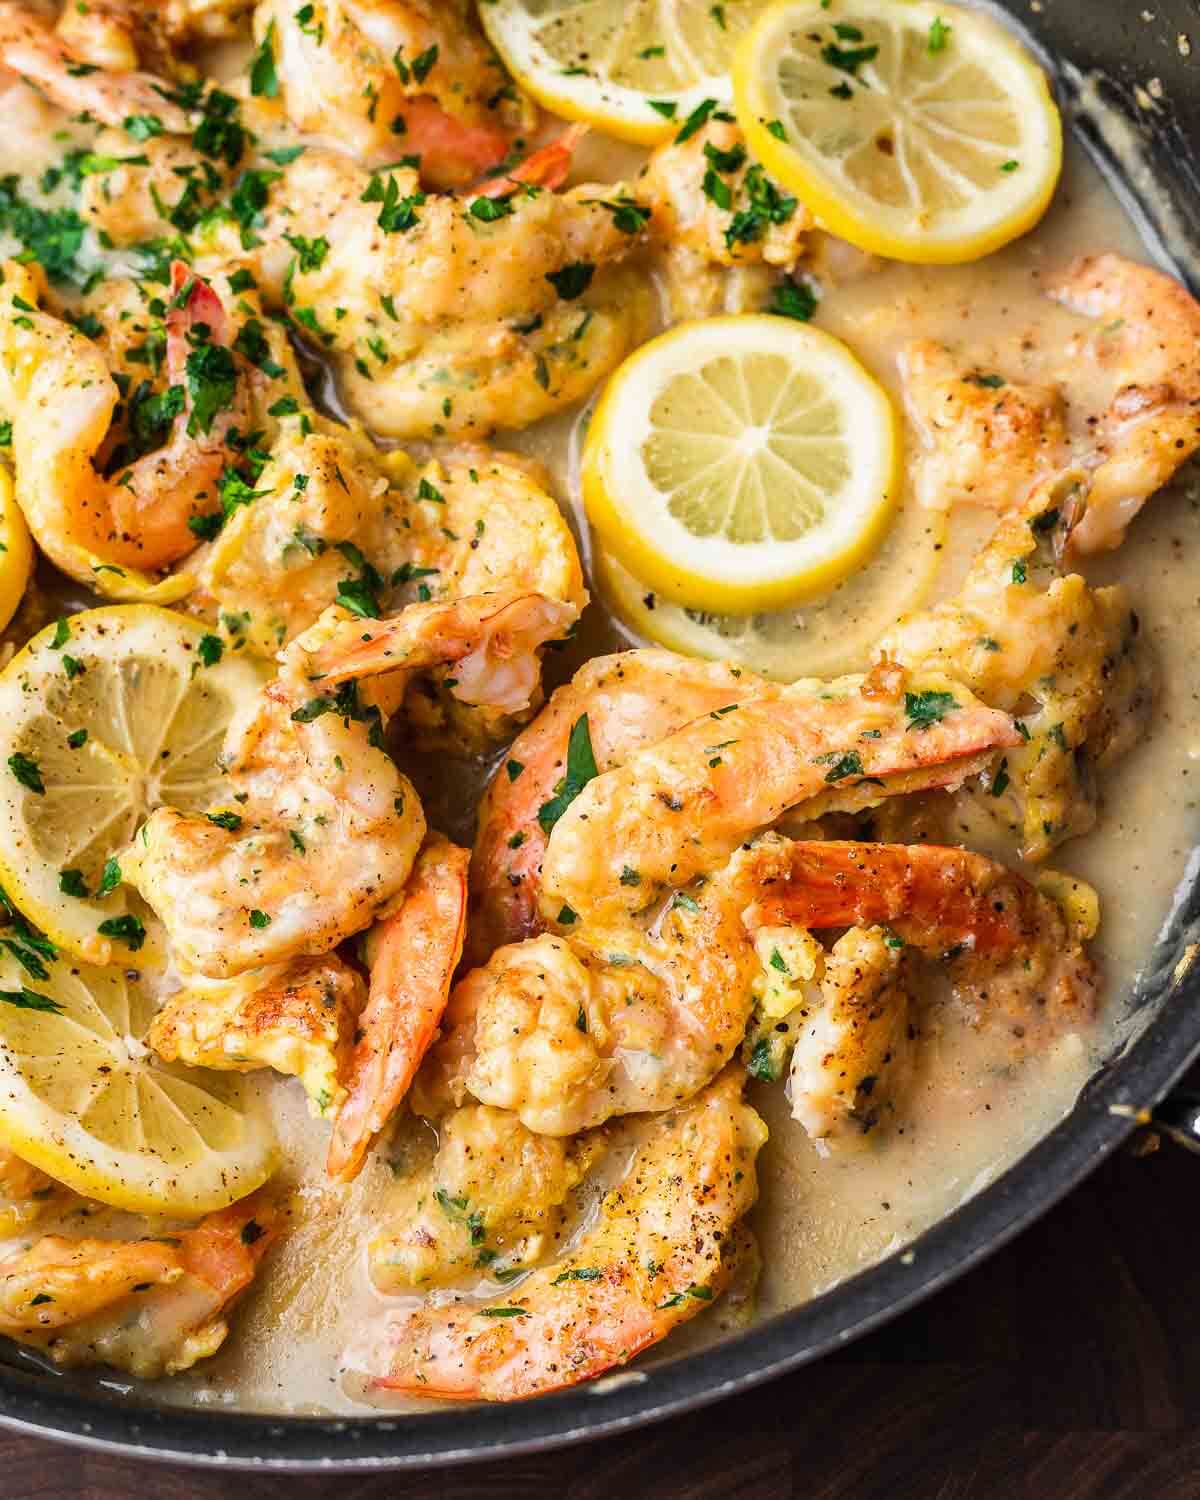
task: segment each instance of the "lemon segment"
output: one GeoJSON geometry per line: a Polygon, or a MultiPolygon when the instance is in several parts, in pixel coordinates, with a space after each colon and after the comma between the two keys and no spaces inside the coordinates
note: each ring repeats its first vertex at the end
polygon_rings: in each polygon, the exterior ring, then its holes
{"type": "Polygon", "coordinates": [[[840,341],[807,325],[779,317],[748,314],[685,324],[644,345],[613,375],[591,420],[582,454],[580,480],[586,512],[602,544],[644,584],[679,606],[740,615],[778,609],[835,584],[865,561],[884,534],[898,488],[898,445],[894,412],[888,396],[840,341]]]}
{"type": "Polygon", "coordinates": [[[155,1010],[150,995],[116,966],[103,969],[51,960],[47,979],[33,979],[7,954],[0,963],[0,1140],[19,1156],[80,1193],[130,1212],[191,1216],[216,1211],[257,1188],[269,1176],[274,1164],[274,1142],[264,1119],[240,1107],[240,1079],[159,1065],[140,1042],[155,1010]]]}
{"type": "Polygon", "coordinates": [[[33,551],[31,537],[22,512],[16,503],[12,478],[6,469],[0,468],[0,629],[6,627],[20,605],[33,565],[33,551]]]}
{"type": "Polygon", "coordinates": [[[225,650],[216,660],[216,637],[200,646],[206,630],[201,623],[151,605],[126,605],[87,610],[36,634],[0,675],[0,880],[14,904],[59,947],[90,962],[155,966],[163,961],[161,928],[134,892],[104,877],[107,860],[127,843],[144,817],[159,804],[197,812],[216,802],[225,783],[216,761],[232,713],[259,689],[262,679],[254,664],[225,650]]]}
{"type": "Polygon", "coordinates": [[[729,100],[729,48],[746,31],[762,5],[755,0],[618,0],[492,0],[479,6],[480,19],[491,42],[522,88],[547,109],[564,118],[590,124],[618,139],[653,146],[666,141],[705,99],[729,100]]]}
{"type": "Polygon", "coordinates": [[[738,46],[733,65],[735,108],[749,145],[773,176],[803,200],[824,227],[865,251],[908,262],[955,263],[980,258],[1028,231],[1044,214],[1058,181],[1062,159],[1062,124],[1044,72],[1020,43],[987,15],[929,0],[785,0],[764,12],[738,46]]]}
{"type": "Polygon", "coordinates": [[[909,496],[901,502],[885,539],[864,567],[827,591],[791,609],[738,616],[684,609],[649,590],[606,550],[598,550],[592,566],[600,592],[636,644],[654,643],[686,655],[731,662],[782,682],[804,677],[830,677],[862,669],[879,637],[901,615],[922,607],[932,592],[946,549],[947,513],[928,510],[909,496]]]}

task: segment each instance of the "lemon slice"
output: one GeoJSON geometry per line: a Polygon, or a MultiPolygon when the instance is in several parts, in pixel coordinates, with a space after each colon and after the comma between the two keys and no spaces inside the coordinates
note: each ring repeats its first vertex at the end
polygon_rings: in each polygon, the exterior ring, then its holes
{"type": "Polygon", "coordinates": [[[101,968],[50,961],[46,979],[32,979],[10,955],[0,960],[0,1139],[19,1156],[80,1193],[129,1211],[190,1216],[218,1210],[255,1189],[269,1176],[274,1164],[274,1143],[265,1119],[242,1108],[236,1077],[162,1066],[140,1042],[155,1010],[149,994],[117,967],[101,968]]]}
{"type": "Polygon", "coordinates": [[[896,423],[889,398],[840,341],[805,324],[779,317],[751,315],[687,323],[642,346],[612,377],[589,425],[579,473],[585,509],[602,543],[642,582],[675,603],[696,609],[739,614],[778,609],[830,586],[865,560],[884,533],[898,485],[896,423]]]}
{"type": "Polygon", "coordinates": [[[30,534],[23,515],[15,501],[13,482],[7,470],[0,468],[0,630],[7,626],[20,604],[32,569],[33,552],[30,534]]]}
{"type": "Polygon", "coordinates": [[[946,513],[929,511],[914,499],[904,500],[882,544],[864,567],[821,595],[789,610],[737,616],[683,609],[649,590],[609,553],[599,549],[592,564],[600,592],[636,644],[654,643],[691,656],[727,661],[784,682],[804,677],[832,677],[864,667],[876,642],[898,616],[920,608],[931,594],[945,550],[946,513]]]}
{"type": "Polygon", "coordinates": [[[866,251],[906,261],[943,263],[967,261],[991,252],[1030,229],[1046,211],[1061,171],[1062,128],[1045,73],[1018,42],[989,16],[931,0],[787,0],[763,13],[738,47],[733,69],[736,112],[752,149],[780,182],[801,197],[826,228],[866,251]]]}
{"type": "Polygon", "coordinates": [[[489,0],[478,8],[487,35],[520,86],[544,107],[567,119],[586,122],[622,140],[655,146],[670,137],[707,98],[720,102],[730,98],[729,53],[734,40],[746,31],[762,5],[751,0],[626,0],[489,0]]]}
{"type": "Polygon", "coordinates": [[[192,812],[214,804],[224,783],[216,761],[230,716],[262,683],[252,663],[232,655],[197,622],[153,605],[100,607],[49,626],[32,639],[0,675],[0,880],[14,903],[60,947],[93,963],[133,962],[142,967],[161,962],[161,931],[134,892],[105,878],[106,863],[152,809],[165,803],[192,812]]]}

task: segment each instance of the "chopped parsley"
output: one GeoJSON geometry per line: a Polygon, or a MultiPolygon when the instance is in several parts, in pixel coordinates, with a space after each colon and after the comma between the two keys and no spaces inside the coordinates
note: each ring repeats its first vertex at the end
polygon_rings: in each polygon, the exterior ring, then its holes
{"type": "MultiPolygon", "coordinates": [[[[716,109],[718,101],[712,98],[706,98],[691,112],[675,136],[675,143],[680,144],[686,142],[702,128],[716,109]]],[[[674,115],[674,106],[670,114],[674,115]]]]}
{"type": "Polygon", "coordinates": [[[37,795],[45,795],[45,787],[40,768],[37,761],[21,752],[16,752],[8,757],[7,763],[10,771],[18,782],[37,795]]]}
{"type": "Polygon", "coordinates": [[[564,265],[560,270],[546,274],[545,278],[554,288],[562,300],[575,300],[587,290],[594,276],[595,268],[593,264],[586,262],[575,262],[564,265]]]}
{"type": "MultiPolygon", "coordinates": [[[[573,725],[569,736],[565,774],[555,786],[553,797],[541,805],[537,814],[538,822],[547,837],[567,809],[587,784],[599,774],[590,738],[588,716],[584,713],[573,725]]],[[[516,762],[509,761],[510,779],[515,779],[510,767],[516,762]]]]}
{"type": "Polygon", "coordinates": [[[959,706],[953,694],[947,691],[930,690],[916,693],[905,692],[905,710],[908,721],[908,728],[917,731],[926,731],[944,718],[946,714],[959,706]]]}
{"type": "Polygon", "coordinates": [[[185,364],[185,374],[191,409],[187,428],[189,436],[194,436],[199,432],[208,433],[218,412],[231,406],[236,389],[237,371],[231,351],[221,344],[205,343],[189,351],[185,364]]]}
{"type": "Polygon", "coordinates": [[[269,24],[262,41],[253,56],[250,67],[250,88],[253,96],[274,99],[279,95],[279,81],[276,69],[274,49],[275,23],[273,19],[269,24]]]}
{"type": "Polygon", "coordinates": [[[809,322],[817,310],[818,300],[814,292],[808,284],[794,282],[789,279],[781,282],[774,288],[771,302],[767,306],[766,311],[770,314],[787,317],[802,322],[809,322]]]}
{"type": "Polygon", "coordinates": [[[19,990],[8,990],[0,989],[0,1000],[15,1007],[58,1014],[62,1013],[64,1007],[47,997],[23,987],[19,990]]]}
{"type": "Polygon", "coordinates": [[[144,926],[138,918],[130,913],[121,916],[104,920],[98,926],[97,930],[100,935],[114,938],[123,942],[133,951],[139,951],[144,944],[146,935],[144,926]]]}

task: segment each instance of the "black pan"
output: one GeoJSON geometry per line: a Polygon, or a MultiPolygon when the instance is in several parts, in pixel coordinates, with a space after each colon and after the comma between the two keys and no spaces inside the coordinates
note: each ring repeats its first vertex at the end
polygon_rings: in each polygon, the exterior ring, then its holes
{"type": "MultiPolygon", "coordinates": [[[[1159,941],[1130,1000],[1141,1033],[1092,1078],[1069,1116],[1005,1175],[900,1253],[816,1299],[697,1353],[666,1359],[572,1391],[513,1406],[455,1408],[414,1415],[337,1420],[263,1417],[161,1407],[21,1366],[19,1354],[0,1354],[0,1423],[27,1432],[121,1453],[216,1466],[311,1470],[412,1468],[515,1454],[614,1433],[719,1400],[823,1355],[927,1297],[998,1248],[1075,1186],[1166,1096],[1200,1050],[1200,972],[1190,972],[1200,948],[1200,855],[1196,850],[1170,912],[1164,912],[1159,941]]],[[[1200,0],[1110,0],[1002,0],[1057,79],[1061,102],[1078,135],[1109,173],[1152,247],[1199,293],[1185,256],[1189,240],[1200,247],[1200,0]],[[1152,191],[1121,175],[1109,134],[1097,127],[1084,103],[1097,93],[1137,132],[1153,183],[1152,191]]],[[[1176,1101],[1170,1124],[1178,1131],[1195,1135],[1200,1113],[1196,1100],[1176,1101]]]]}

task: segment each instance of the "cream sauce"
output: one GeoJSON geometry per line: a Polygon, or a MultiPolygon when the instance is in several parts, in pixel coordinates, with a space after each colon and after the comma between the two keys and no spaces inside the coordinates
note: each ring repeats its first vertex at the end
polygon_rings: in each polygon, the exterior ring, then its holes
{"type": "MultiPolygon", "coordinates": [[[[1183,564],[1197,546],[1198,495],[1182,484],[1151,503],[1119,553],[1086,568],[1095,581],[1123,580],[1160,655],[1165,685],[1149,738],[1104,779],[1104,811],[1097,831],[1063,850],[1056,863],[1091,882],[1101,895],[1103,919],[1095,950],[1103,966],[1108,1001],[1103,1023],[1090,1034],[1063,1038],[1050,1053],[1014,1069],[999,1067],[985,1037],[958,1030],[927,1046],[900,1132],[869,1137],[855,1154],[822,1157],[789,1117],[782,1085],[755,1085],[754,1100],[772,1129],[759,1165],[762,1193],[752,1221],[763,1253],[756,1309],[763,1315],[797,1304],[902,1246],[1001,1173],[1063,1115],[1120,1030],[1125,1004],[1194,841],[1200,772],[1200,659],[1184,622],[1196,614],[1195,572],[1183,564]]],[[[284,1175],[295,1188],[295,1224],[240,1310],[226,1348],[187,1374],[153,1386],[155,1396],[180,1404],[293,1412],[362,1412],[362,1391],[342,1356],[377,1327],[390,1302],[370,1289],[365,1269],[365,1243],[388,1212],[397,1146],[381,1149],[349,1190],[329,1188],[322,1173],[327,1127],[310,1119],[295,1083],[260,1078],[256,1084],[290,1159],[284,1175]]],[[[842,338],[898,397],[898,349],[915,331],[964,350],[976,368],[996,367],[1016,378],[1035,376],[1058,358],[1080,321],[1038,296],[1039,277],[1076,254],[1104,249],[1146,256],[1134,230],[1093,167],[1073,149],[1055,205],[1042,226],[1018,244],[973,266],[942,268],[893,265],[825,292],[817,323],[842,338]]],[[[577,415],[507,439],[548,464],[586,542],[570,458],[577,415]]],[[[433,821],[462,837],[467,834],[480,776],[466,767],[436,784],[422,776],[433,821]]],[[[970,516],[953,518],[933,592],[948,593],[986,526],[970,516]]],[[[584,654],[632,644],[627,631],[594,604],[579,646],[584,654]]],[[[717,1335],[731,1320],[731,1306],[704,1315],[670,1343],[669,1354],[717,1335]]],[[[588,175],[613,175],[602,144],[593,136],[588,175]]],[[[103,1378],[107,1388],[130,1389],[123,1379],[103,1378]]],[[[560,676],[578,659],[555,663],[560,676]]],[[[596,1200],[595,1182],[580,1209],[596,1200]]],[[[856,647],[865,661],[869,638],[856,647]]]]}

